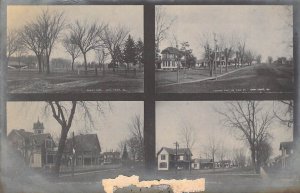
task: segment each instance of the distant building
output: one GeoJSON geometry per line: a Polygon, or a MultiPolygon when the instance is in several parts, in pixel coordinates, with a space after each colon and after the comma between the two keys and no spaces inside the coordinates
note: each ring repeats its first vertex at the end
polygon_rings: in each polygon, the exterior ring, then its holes
{"type": "Polygon", "coordinates": [[[104,152],[102,155],[103,157],[103,164],[119,164],[121,161],[121,156],[120,152],[116,151],[112,151],[108,152],[104,152]]]}
{"type": "Polygon", "coordinates": [[[66,165],[71,165],[72,163],[72,158],[74,154],[75,158],[75,166],[88,166],[97,165],[101,164],[101,149],[99,141],[97,134],[82,134],[74,136],[74,139],[72,138],[67,139],[63,157],[63,163],[66,165]]]}
{"type": "Polygon", "coordinates": [[[177,69],[178,67],[182,67],[181,61],[182,55],[181,51],[176,48],[172,47],[169,47],[161,51],[162,56],[161,59],[161,63],[156,67],[159,69],[177,69]]]}
{"type": "Polygon", "coordinates": [[[194,159],[192,162],[192,169],[198,170],[199,169],[212,169],[214,164],[212,160],[213,159],[194,159]]]}
{"type": "Polygon", "coordinates": [[[289,168],[291,164],[291,161],[293,157],[294,151],[294,143],[292,142],[281,142],[280,145],[279,150],[281,150],[281,158],[280,156],[281,167],[282,169],[289,168]]]}
{"type": "Polygon", "coordinates": [[[18,152],[24,157],[24,161],[31,167],[34,168],[51,167],[54,165],[55,161],[56,149],[56,145],[54,141],[49,133],[44,133],[44,125],[39,120],[33,124],[33,128],[34,132],[29,132],[22,129],[17,130],[15,129],[10,132],[8,136],[8,140],[14,149],[18,152]]]}
{"type": "Polygon", "coordinates": [[[158,166],[158,170],[167,170],[176,169],[176,165],[177,165],[177,169],[188,169],[191,163],[192,154],[189,148],[180,148],[176,150],[171,148],[162,147],[158,153],[157,152],[157,157],[158,161],[157,162],[158,166]],[[177,158],[176,156],[177,154],[177,158]]]}

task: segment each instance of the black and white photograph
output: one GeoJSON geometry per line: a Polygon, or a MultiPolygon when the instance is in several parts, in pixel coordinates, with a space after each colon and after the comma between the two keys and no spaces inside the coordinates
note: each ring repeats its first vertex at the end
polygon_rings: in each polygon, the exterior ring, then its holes
{"type": "Polygon", "coordinates": [[[130,6],[106,5],[96,5],[98,6],[84,5],[75,6],[69,5],[54,5],[50,6],[34,5],[11,5],[7,7],[7,73],[8,93],[136,93],[143,92],[144,88],[144,61],[143,57],[144,53],[143,18],[143,6],[135,5],[130,6]]]}
{"type": "Polygon", "coordinates": [[[100,181],[105,178],[114,178],[121,174],[126,175],[143,170],[144,162],[144,138],[143,134],[144,126],[144,110],[142,101],[123,102],[119,101],[66,101],[62,102],[58,101],[24,102],[7,102],[7,145],[5,152],[1,152],[6,163],[6,168],[1,171],[1,179],[4,192],[103,192],[103,188],[100,181]]]}
{"type": "Polygon", "coordinates": [[[298,164],[300,159],[294,154],[293,131],[293,101],[189,101],[160,101],[156,103],[156,134],[157,171],[168,178],[182,179],[184,178],[195,179],[200,176],[205,178],[207,192],[262,192],[274,190],[276,188],[288,187],[299,184],[299,178],[295,177],[295,172],[299,170],[298,164]]]}
{"type": "Polygon", "coordinates": [[[293,35],[293,6],[289,5],[155,5],[155,64],[156,92],[161,93],[261,93],[286,92],[294,92],[293,35]]]}

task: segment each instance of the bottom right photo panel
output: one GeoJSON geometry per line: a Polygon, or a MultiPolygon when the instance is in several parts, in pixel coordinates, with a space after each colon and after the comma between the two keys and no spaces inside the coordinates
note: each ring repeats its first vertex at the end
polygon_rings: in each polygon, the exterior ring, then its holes
{"type": "Polygon", "coordinates": [[[293,113],[294,101],[244,101],[156,101],[156,166],[157,174],[163,179],[194,179],[205,178],[205,190],[208,192],[266,192],[283,188],[292,187],[296,186],[297,182],[295,178],[299,160],[294,153],[294,142],[293,132],[294,120],[293,113]]]}

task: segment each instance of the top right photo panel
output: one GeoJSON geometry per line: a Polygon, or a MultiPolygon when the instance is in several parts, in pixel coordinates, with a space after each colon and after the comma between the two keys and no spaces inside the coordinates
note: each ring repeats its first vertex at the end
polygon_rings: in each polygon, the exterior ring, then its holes
{"type": "Polygon", "coordinates": [[[293,6],[288,5],[196,5],[159,5],[155,7],[155,84],[157,93],[293,93],[295,88],[294,81],[293,38],[293,6]]]}

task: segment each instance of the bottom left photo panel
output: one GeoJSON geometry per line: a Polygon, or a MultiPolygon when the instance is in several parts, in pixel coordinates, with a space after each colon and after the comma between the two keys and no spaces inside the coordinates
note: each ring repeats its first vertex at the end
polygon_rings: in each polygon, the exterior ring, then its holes
{"type": "Polygon", "coordinates": [[[7,139],[2,148],[2,187],[4,192],[103,192],[102,179],[115,178],[120,175],[132,175],[134,171],[142,171],[144,167],[144,101],[41,101],[27,102],[7,102],[7,139]]]}

